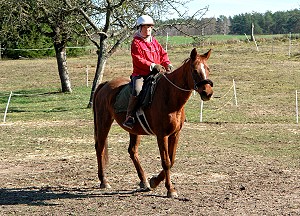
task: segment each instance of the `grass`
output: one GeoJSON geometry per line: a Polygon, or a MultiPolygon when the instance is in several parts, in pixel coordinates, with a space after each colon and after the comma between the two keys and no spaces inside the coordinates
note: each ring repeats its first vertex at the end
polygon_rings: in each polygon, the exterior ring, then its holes
{"type": "MultiPolygon", "coordinates": [[[[97,165],[94,147],[93,124],[92,110],[86,108],[90,94],[90,87],[86,87],[86,65],[89,69],[89,84],[91,84],[96,63],[96,55],[68,59],[68,66],[72,83],[73,94],[61,94],[55,59],[11,60],[0,61],[0,121],[4,112],[10,91],[14,93],[8,111],[6,123],[0,122],[0,165],[1,170],[0,181],[3,207],[0,214],[11,215],[22,212],[23,215],[60,214],[94,215],[101,211],[104,215],[117,214],[133,215],[137,213],[150,215],[165,214],[197,214],[202,213],[206,215],[239,214],[260,215],[264,214],[287,215],[299,215],[299,187],[300,155],[299,138],[300,130],[295,118],[295,90],[300,88],[300,69],[299,55],[300,41],[293,41],[292,56],[288,57],[287,43],[283,41],[259,41],[259,53],[253,44],[243,43],[219,43],[209,46],[198,47],[198,51],[202,53],[212,47],[213,51],[208,63],[211,69],[210,79],[214,81],[214,96],[211,101],[204,103],[203,114],[203,122],[199,123],[200,107],[200,95],[193,95],[186,104],[187,121],[182,130],[175,164],[172,168],[172,182],[176,183],[180,198],[172,200],[164,198],[166,191],[163,183],[154,191],[145,194],[130,192],[137,188],[138,179],[127,151],[129,137],[127,132],[114,123],[108,137],[110,163],[107,170],[107,176],[113,188],[107,191],[98,190],[97,165]],[[233,78],[236,82],[238,105],[233,104],[233,78]]],[[[159,173],[161,165],[155,136],[143,137],[139,150],[141,162],[148,176],[159,173]]],[[[109,80],[117,76],[129,76],[131,72],[131,58],[128,50],[122,50],[108,60],[103,80],[109,80]]],[[[192,47],[174,46],[169,48],[169,57],[176,68],[188,57],[192,47]]]]}
{"type": "MultiPolygon", "coordinates": [[[[40,89],[32,91],[14,91],[10,104],[7,116],[9,116],[9,121],[15,122],[16,121],[35,121],[50,120],[54,121],[59,120],[68,120],[72,119],[76,116],[80,119],[88,118],[91,114],[91,110],[86,108],[87,105],[86,100],[87,95],[90,93],[90,89],[86,87],[75,87],[73,94],[64,94],[59,92],[55,89],[40,89]]],[[[7,103],[7,98],[2,95],[2,105],[0,111],[4,114],[4,104],[7,103]]]]}
{"type": "MultiPolygon", "coordinates": [[[[209,63],[212,72],[210,78],[215,82],[214,97],[211,101],[204,103],[203,114],[204,124],[226,125],[221,129],[224,135],[222,143],[217,144],[224,147],[241,149],[252,154],[259,154],[269,157],[290,157],[299,160],[300,156],[299,149],[297,145],[299,138],[299,126],[295,124],[295,90],[300,88],[300,65],[297,55],[287,56],[286,46],[279,42],[274,43],[260,42],[261,51],[257,52],[253,44],[243,43],[211,46],[198,48],[198,52],[204,52],[212,47],[213,51],[209,63]],[[236,83],[238,105],[236,107],[233,100],[233,78],[236,83]]],[[[7,117],[7,123],[28,122],[39,125],[40,122],[73,122],[82,121],[89,122],[89,126],[82,131],[82,127],[65,124],[59,127],[34,127],[26,131],[26,137],[39,137],[52,138],[83,136],[86,131],[91,140],[93,136],[92,123],[92,110],[86,108],[90,93],[90,87],[86,87],[86,66],[89,65],[89,83],[91,83],[96,62],[96,55],[77,58],[69,58],[68,63],[74,93],[68,94],[60,93],[55,59],[13,60],[1,61],[0,114],[4,113],[10,90],[14,93],[9,106],[7,117]]],[[[128,49],[117,53],[108,61],[103,80],[108,80],[117,76],[129,76],[131,72],[130,56],[128,49]]],[[[190,124],[199,124],[200,110],[200,99],[198,95],[193,95],[189,100],[186,106],[187,118],[190,124]]],[[[184,59],[188,57],[191,47],[173,47],[169,52],[170,58],[175,67],[179,66],[184,59]]],[[[8,135],[0,131],[2,146],[8,137],[15,143],[27,143],[22,137],[23,130],[18,133],[10,132],[8,135]]],[[[119,134],[123,131],[114,125],[112,134],[119,134]]],[[[300,41],[293,41],[293,50],[299,49],[300,41]]]]}

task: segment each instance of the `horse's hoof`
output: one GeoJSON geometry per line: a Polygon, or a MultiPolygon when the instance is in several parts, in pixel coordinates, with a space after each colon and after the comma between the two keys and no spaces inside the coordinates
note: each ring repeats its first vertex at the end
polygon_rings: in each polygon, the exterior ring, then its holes
{"type": "Polygon", "coordinates": [[[150,185],[148,181],[144,182],[140,182],[140,184],[139,185],[141,190],[146,192],[151,190],[150,185]]]}
{"type": "Polygon", "coordinates": [[[150,186],[153,190],[154,189],[159,185],[155,183],[155,181],[156,177],[152,177],[150,180],[150,186]]]}
{"type": "Polygon", "coordinates": [[[100,186],[101,189],[109,189],[112,187],[107,183],[101,183],[100,186]]]}
{"type": "Polygon", "coordinates": [[[171,191],[173,192],[169,191],[167,193],[167,197],[170,198],[178,198],[178,195],[176,191],[171,191]]]}

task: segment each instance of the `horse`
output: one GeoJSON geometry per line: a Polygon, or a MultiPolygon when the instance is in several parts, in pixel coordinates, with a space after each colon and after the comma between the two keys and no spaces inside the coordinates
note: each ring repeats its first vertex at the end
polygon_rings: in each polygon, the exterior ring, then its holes
{"type": "Polygon", "coordinates": [[[170,177],[170,170],[174,163],[180,132],[186,119],[184,110],[184,106],[194,90],[199,93],[202,101],[208,101],[213,94],[213,82],[208,79],[209,73],[209,69],[207,62],[211,53],[211,49],[204,54],[198,54],[195,47],[191,52],[189,57],[183,62],[181,66],[172,72],[163,74],[157,85],[151,105],[145,108],[144,112],[153,133],[156,137],[161,159],[162,170],[157,176],[153,176],[149,182],[139,160],[138,149],[141,140],[141,136],[147,134],[141,124],[137,121],[132,129],[128,129],[122,125],[126,116],[126,112],[115,113],[114,105],[117,96],[123,87],[131,82],[129,78],[116,78],[106,82],[99,84],[94,94],[93,102],[95,147],[98,166],[98,177],[100,181],[100,189],[111,188],[106,178],[105,169],[108,159],[108,134],[114,120],[125,130],[129,133],[130,138],[128,152],[137,172],[140,181],[139,188],[148,191],[154,189],[164,180],[167,191],[167,197],[172,198],[178,197],[177,192],[172,184],[170,177]]]}

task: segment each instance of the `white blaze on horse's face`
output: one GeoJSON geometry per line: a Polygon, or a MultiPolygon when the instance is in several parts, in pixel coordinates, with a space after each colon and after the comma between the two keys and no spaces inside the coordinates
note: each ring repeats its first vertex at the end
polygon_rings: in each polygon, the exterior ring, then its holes
{"type": "Polygon", "coordinates": [[[202,75],[203,73],[203,78],[206,79],[207,79],[206,75],[206,71],[203,63],[200,64],[202,75]]]}

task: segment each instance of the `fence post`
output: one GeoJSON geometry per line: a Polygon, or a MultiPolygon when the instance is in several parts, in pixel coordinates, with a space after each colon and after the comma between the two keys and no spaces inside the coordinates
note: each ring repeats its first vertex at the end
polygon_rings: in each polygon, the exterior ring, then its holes
{"type": "Polygon", "coordinates": [[[237,102],[237,97],[236,88],[235,81],[233,78],[233,85],[234,93],[235,103],[236,107],[238,105],[237,102]]]}
{"type": "Polygon", "coordinates": [[[166,40],[166,45],[165,50],[167,53],[168,42],[168,37],[169,39],[168,35],[168,31],[167,33],[166,40]]]}
{"type": "Polygon", "coordinates": [[[291,54],[291,42],[292,38],[291,33],[290,31],[289,38],[289,48],[288,55],[290,58],[291,54]]]}
{"type": "Polygon", "coordinates": [[[203,100],[201,100],[200,105],[200,122],[202,122],[203,118],[203,104],[204,106],[203,100]]]}
{"type": "Polygon", "coordinates": [[[11,91],[9,96],[5,111],[3,120],[4,124],[6,121],[6,117],[8,109],[12,94],[12,91],[11,91]]]}
{"type": "Polygon", "coordinates": [[[296,89],[296,122],[298,125],[299,121],[299,116],[298,103],[298,92],[296,89]]]}
{"type": "Polygon", "coordinates": [[[89,71],[89,67],[90,66],[86,65],[86,86],[89,87],[89,74],[88,76],[89,71]]]}

